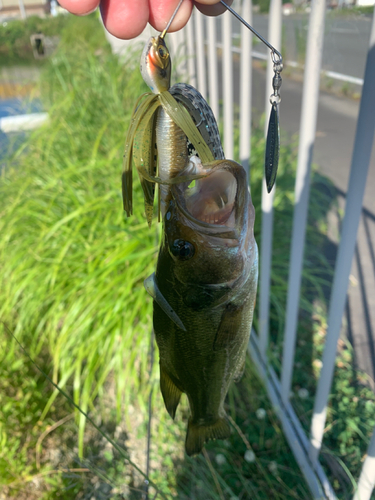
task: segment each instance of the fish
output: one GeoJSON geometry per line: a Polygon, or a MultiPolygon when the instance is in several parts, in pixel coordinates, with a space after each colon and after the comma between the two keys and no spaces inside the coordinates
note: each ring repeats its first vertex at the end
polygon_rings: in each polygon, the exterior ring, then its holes
{"type": "Polygon", "coordinates": [[[211,109],[201,94],[192,86],[182,83],[170,86],[171,60],[162,35],[150,38],[142,52],[140,68],[144,80],[152,92],[141,102],[137,102],[126,142],[123,184],[124,208],[131,215],[131,164],[133,160],[139,174],[145,199],[146,217],[150,226],[155,184],[159,184],[159,204],[163,223],[162,238],[155,272],[145,280],[144,285],[153,300],[153,326],[160,359],[160,388],[167,412],[174,419],[182,393],[187,394],[190,410],[184,449],[189,456],[199,454],[207,440],[228,438],[230,434],[230,427],[224,408],[224,402],[231,383],[242,376],[251,328],[256,296],[258,275],[258,251],[254,236],[254,222],[255,214],[244,168],[236,162],[225,158],[215,117],[211,109]]]}
{"type": "Polygon", "coordinates": [[[186,168],[177,175],[171,189],[172,196],[165,213],[162,241],[158,256],[156,272],[145,280],[145,288],[153,299],[153,325],[160,356],[160,387],[165,406],[170,416],[174,419],[182,392],[187,395],[191,414],[188,421],[185,449],[188,456],[200,453],[206,441],[213,439],[224,439],[230,436],[230,427],[224,407],[224,401],[232,381],[241,378],[244,368],[255,303],[258,277],[258,251],[254,236],[254,225],[255,213],[247,183],[246,173],[242,166],[231,160],[221,159],[205,165],[195,156],[191,158],[186,168]],[[190,175],[205,175],[194,181],[178,181],[179,175],[183,180],[190,175]]]}

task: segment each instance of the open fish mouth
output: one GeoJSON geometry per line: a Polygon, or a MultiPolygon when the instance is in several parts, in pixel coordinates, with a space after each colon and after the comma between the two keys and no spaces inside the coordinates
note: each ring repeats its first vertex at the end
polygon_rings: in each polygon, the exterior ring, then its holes
{"type": "Polygon", "coordinates": [[[194,167],[190,164],[189,173],[197,174],[208,173],[206,177],[194,180],[188,183],[182,183],[177,187],[178,194],[177,196],[179,204],[183,206],[185,212],[198,221],[209,225],[222,226],[233,228],[236,222],[235,213],[236,200],[238,184],[236,179],[232,172],[227,169],[221,168],[212,169],[209,173],[198,162],[193,162],[194,167]]]}
{"type": "Polygon", "coordinates": [[[213,172],[212,174],[205,178],[193,181],[189,184],[184,193],[187,211],[196,219],[206,223],[220,225],[233,226],[235,221],[234,210],[233,211],[237,189],[237,182],[234,176],[230,172],[222,170],[213,172]]]}

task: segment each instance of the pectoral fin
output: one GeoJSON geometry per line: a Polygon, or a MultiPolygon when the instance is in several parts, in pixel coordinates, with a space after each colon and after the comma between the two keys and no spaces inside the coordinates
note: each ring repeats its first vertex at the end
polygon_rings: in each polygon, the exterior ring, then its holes
{"type": "Polygon", "coordinates": [[[153,273],[144,281],[144,285],[147,292],[156,302],[163,311],[178,327],[184,331],[187,331],[183,324],[179,317],[175,312],[163,295],[159,289],[157,285],[156,280],[155,273],[153,273]]]}
{"type": "Polygon", "coordinates": [[[164,369],[160,365],[160,387],[165,405],[168,412],[170,416],[174,419],[177,407],[179,403],[182,392],[178,389],[164,369]]]}

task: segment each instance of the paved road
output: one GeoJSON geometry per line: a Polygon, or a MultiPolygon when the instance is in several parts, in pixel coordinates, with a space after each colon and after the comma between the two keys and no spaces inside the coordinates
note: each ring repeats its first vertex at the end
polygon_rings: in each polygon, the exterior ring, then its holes
{"type": "MultiPolygon", "coordinates": [[[[371,16],[344,16],[340,17],[334,12],[328,12],[326,17],[322,69],[326,71],[332,71],[359,78],[363,78],[371,27],[371,16]]],[[[303,61],[306,48],[306,40],[308,28],[308,14],[294,14],[290,16],[283,16],[283,40],[281,49],[283,53],[284,60],[303,61]]],[[[268,14],[253,14],[253,27],[266,38],[268,37],[268,14]]],[[[256,45],[255,50],[268,55],[267,48],[254,37],[256,45]]],[[[238,34],[240,30],[240,24],[234,17],[232,22],[233,32],[238,34]]],[[[216,25],[221,38],[221,24],[219,18],[216,25]]]]}

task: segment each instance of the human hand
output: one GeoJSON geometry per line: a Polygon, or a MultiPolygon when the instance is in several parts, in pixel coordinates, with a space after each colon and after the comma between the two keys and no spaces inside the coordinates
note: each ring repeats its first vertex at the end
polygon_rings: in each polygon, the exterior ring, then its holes
{"type": "MultiPolygon", "coordinates": [[[[104,24],[107,30],[113,35],[122,39],[130,39],[139,35],[146,26],[148,21],[158,32],[164,29],[178,4],[178,0],[59,0],[60,5],[73,14],[82,15],[88,14],[94,10],[99,6],[104,24]]],[[[218,15],[225,11],[225,7],[220,4],[220,0],[184,0],[168,31],[171,32],[177,31],[185,26],[189,19],[194,5],[203,13],[207,15],[218,15]]],[[[229,4],[233,2],[228,1],[229,4]]]]}

